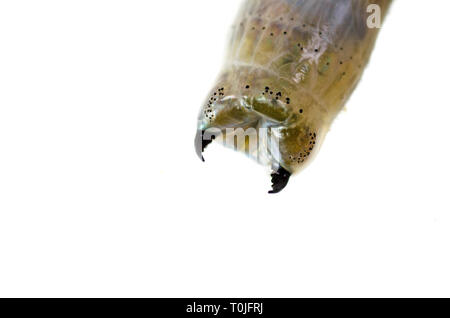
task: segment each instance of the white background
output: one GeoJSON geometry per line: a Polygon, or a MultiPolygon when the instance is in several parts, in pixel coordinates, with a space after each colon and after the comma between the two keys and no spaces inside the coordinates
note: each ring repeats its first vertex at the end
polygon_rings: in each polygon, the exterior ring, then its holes
{"type": "Polygon", "coordinates": [[[449,1],[396,0],[385,24],[370,65],[352,99],[333,126],[317,158],[309,168],[294,178],[281,195],[267,195],[271,183],[266,170],[243,156],[214,144],[205,152],[206,163],[199,162],[193,147],[197,114],[222,64],[228,31],[240,1],[220,0],[128,1],[0,1],[0,296],[276,297],[327,296],[450,296],[450,263],[449,142],[450,130],[448,18],[450,7],[449,1]]]}

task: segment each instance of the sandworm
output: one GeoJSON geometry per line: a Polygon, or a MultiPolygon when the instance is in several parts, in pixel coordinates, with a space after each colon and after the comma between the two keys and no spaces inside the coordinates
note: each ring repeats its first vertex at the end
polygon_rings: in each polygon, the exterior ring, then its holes
{"type": "Polygon", "coordinates": [[[379,30],[376,19],[383,20],[392,0],[245,0],[232,29],[225,65],[199,114],[195,146],[199,157],[203,160],[203,152],[209,143],[221,137],[225,143],[248,154],[262,164],[269,165],[273,169],[271,194],[280,192],[287,184],[291,175],[300,171],[310,162],[320,147],[333,121],[342,109],[357,85],[373,50],[379,30]]]}

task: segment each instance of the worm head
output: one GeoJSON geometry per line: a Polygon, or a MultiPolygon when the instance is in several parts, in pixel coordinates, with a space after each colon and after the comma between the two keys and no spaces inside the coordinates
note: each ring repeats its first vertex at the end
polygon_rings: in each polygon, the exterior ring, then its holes
{"type": "Polygon", "coordinates": [[[278,193],[287,185],[291,175],[299,171],[309,160],[318,145],[318,126],[313,113],[308,116],[308,110],[319,109],[313,105],[305,103],[305,97],[301,107],[293,103],[294,98],[290,96],[286,89],[272,89],[267,85],[253,87],[245,83],[237,87],[223,82],[219,87],[213,90],[207,100],[199,116],[197,134],[195,140],[195,146],[198,156],[204,161],[203,153],[208,145],[214,141],[220,140],[225,146],[244,153],[253,159],[273,170],[272,177],[272,189],[269,193],[278,193]]]}

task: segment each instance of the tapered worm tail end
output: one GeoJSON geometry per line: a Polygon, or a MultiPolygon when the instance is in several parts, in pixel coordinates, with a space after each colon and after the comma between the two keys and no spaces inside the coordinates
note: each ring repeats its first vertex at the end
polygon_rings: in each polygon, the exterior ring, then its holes
{"type": "Polygon", "coordinates": [[[203,155],[203,153],[206,147],[214,140],[214,136],[205,136],[205,132],[202,130],[198,130],[195,139],[195,146],[196,152],[198,156],[203,162],[205,161],[203,155]]]}
{"type": "Polygon", "coordinates": [[[287,170],[280,166],[276,172],[272,173],[271,178],[272,176],[272,190],[268,192],[271,194],[280,193],[287,185],[291,176],[291,173],[287,171],[287,170]]]}

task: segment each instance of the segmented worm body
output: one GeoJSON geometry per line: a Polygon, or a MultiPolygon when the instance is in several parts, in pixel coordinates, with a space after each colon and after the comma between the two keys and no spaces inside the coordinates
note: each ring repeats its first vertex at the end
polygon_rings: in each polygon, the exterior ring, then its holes
{"type": "Polygon", "coordinates": [[[274,171],[272,175],[273,188],[271,193],[280,192],[286,185],[291,175],[304,168],[318,150],[334,119],[342,109],[359,81],[373,49],[379,29],[368,25],[369,16],[378,10],[382,21],[392,0],[245,0],[233,28],[225,65],[199,116],[196,149],[200,157],[208,144],[218,137],[233,138],[235,149],[246,152],[263,164],[270,164],[274,171]],[[251,149],[252,136],[248,131],[256,132],[257,146],[251,149]],[[237,141],[236,132],[244,132],[244,139],[237,141]],[[267,134],[268,138],[262,138],[262,130],[267,134]]]}

